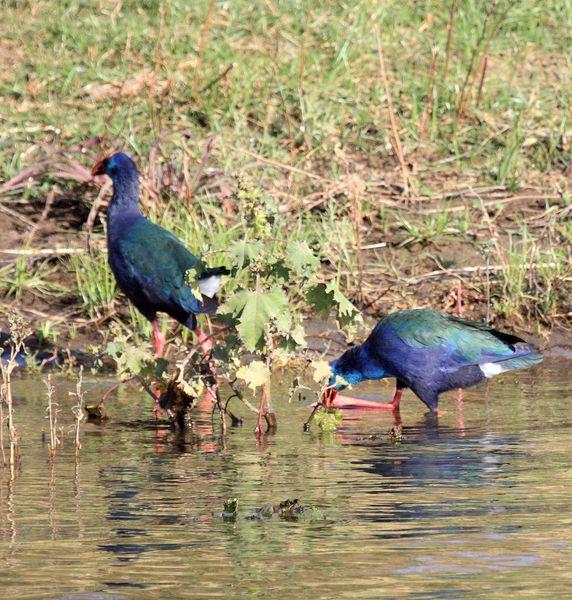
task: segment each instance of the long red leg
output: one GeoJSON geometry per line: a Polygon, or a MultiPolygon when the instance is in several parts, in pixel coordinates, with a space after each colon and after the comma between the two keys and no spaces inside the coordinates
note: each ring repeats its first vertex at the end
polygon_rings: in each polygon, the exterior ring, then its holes
{"type": "Polygon", "coordinates": [[[159,323],[156,319],[152,321],[153,333],[152,332],[157,358],[162,358],[164,353],[164,349],[166,344],[166,338],[163,334],[159,323]]]}
{"type": "Polygon", "coordinates": [[[336,390],[332,388],[328,388],[324,394],[324,403],[327,407],[338,408],[359,408],[380,409],[398,411],[400,407],[400,402],[404,387],[397,382],[394,397],[390,403],[383,403],[346,396],[341,394],[336,390]]]}
{"type": "Polygon", "coordinates": [[[261,397],[258,414],[257,419],[257,425],[255,429],[255,433],[263,433],[263,427],[262,422],[263,416],[266,412],[267,397],[266,386],[263,386],[262,389],[261,397]]]}
{"type": "Polygon", "coordinates": [[[198,327],[193,330],[197,336],[200,348],[205,355],[209,355],[212,351],[214,345],[211,338],[204,332],[198,327]]]}
{"type": "MultiPolygon", "coordinates": [[[[155,348],[157,358],[162,358],[164,354],[164,350],[166,343],[166,339],[161,330],[159,322],[156,319],[152,321],[153,332],[152,332],[155,348]]],[[[159,420],[163,414],[157,398],[153,402],[153,411],[155,420],[159,420]]],[[[162,393],[154,386],[153,386],[155,395],[158,399],[162,393]]]]}
{"type": "Polygon", "coordinates": [[[262,420],[265,419],[268,427],[269,432],[275,430],[277,423],[275,413],[273,412],[270,400],[270,390],[268,389],[269,383],[262,385],[262,391],[257,420],[257,425],[255,429],[256,434],[263,434],[263,427],[262,420]]]}
{"type": "Polygon", "coordinates": [[[216,379],[217,373],[216,366],[212,357],[212,351],[214,347],[212,339],[197,326],[194,330],[198,340],[199,346],[209,364],[209,369],[213,377],[213,382],[207,385],[207,392],[205,395],[205,400],[209,395],[214,404],[217,400],[218,383],[216,379]]]}
{"type": "MultiPolygon", "coordinates": [[[[458,317],[462,317],[462,285],[460,279],[458,283],[456,299],[456,312],[458,317]]],[[[463,389],[458,387],[457,392],[457,403],[462,405],[463,399],[463,389]]]]}

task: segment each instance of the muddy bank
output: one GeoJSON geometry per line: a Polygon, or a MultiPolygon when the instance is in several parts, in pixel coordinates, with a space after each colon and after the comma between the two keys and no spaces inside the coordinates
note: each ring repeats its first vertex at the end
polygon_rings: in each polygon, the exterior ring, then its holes
{"type": "MultiPolygon", "coordinates": [[[[395,166],[357,157],[351,167],[362,184],[358,210],[343,179],[336,183],[335,190],[328,190],[322,182],[310,203],[302,195],[280,205],[281,231],[286,232],[303,222],[310,225],[308,236],[327,219],[328,211],[335,210],[336,218],[324,231],[326,238],[321,246],[321,277],[338,277],[343,291],[371,323],[389,312],[416,307],[428,307],[447,312],[456,312],[460,291],[463,316],[509,330],[534,340],[540,348],[572,347],[572,274],[570,270],[569,211],[563,194],[556,194],[549,176],[537,186],[511,190],[499,185],[481,185],[466,176],[434,174],[432,184],[443,189],[439,195],[404,198],[394,182],[395,166]]],[[[126,299],[120,295],[107,306],[100,306],[89,314],[77,282],[84,265],[96,258],[105,266],[105,207],[109,192],[92,183],[88,170],[72,161],[74,179],[54,179],[52,173],[38,172],[24,185],[34,192],[24,199],[22,185],[4,192],[0,200],[1,331],[7,331],[6,316],[12,310],[29,320],[36,334],[30,345],[35,351],[49,352],[58,347],[65,356],[97,355],[108,341],[110,322],[133,323],[126,299]],[[42,194],[46,176],[53,188],[42,194]]],[[[213,169],[200,174],[196,195],[207,189],[213,199],[211,204],[202,199],[189,206],[182,204],[176,165],[162,166],[160,172],[143,175],[143,205],[156,221],[172,210],[168,227],[179,226],[179,234],[187,221],[177,219],[185,212],[213,227],[229,228],[240,222],[241,206],[230,193],[231,177],[213,169]]],[[[310,342],[320,351],[322,343],[331,343],[331,328],[307,314],[308,329],[315,335],[310,342]]],[[[278,176],[268,194],[283,197],[285,178],[278,176]]],[[[224,242],[209,237],[206,241],[218,252],[224,252],[224,242]]]]}

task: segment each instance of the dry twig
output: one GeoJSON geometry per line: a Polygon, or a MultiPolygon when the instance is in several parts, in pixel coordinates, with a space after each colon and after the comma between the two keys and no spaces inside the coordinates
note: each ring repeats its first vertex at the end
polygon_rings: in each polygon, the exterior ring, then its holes
{"type": "Polygon", "coordinates": [[[393,135],[393,142],[394,150],[401,167],[403,179],[404,193],[409,196],[410,184],[409,171],[404,156],[403,149],[398,129],[390,90],[386,72],[384,58],[381,43],[379,28],[377,25],[375,30],[381,77],[384,85],[388,108],[391,127],[393,135]]]}

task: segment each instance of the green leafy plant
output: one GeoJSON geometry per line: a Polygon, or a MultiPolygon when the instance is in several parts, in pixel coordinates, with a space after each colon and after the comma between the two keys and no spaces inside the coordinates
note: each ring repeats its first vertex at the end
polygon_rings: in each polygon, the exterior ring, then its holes
{"type": "Polygon", "coordinates": [[[270,396],[270,382],[275,361],[278,355],[282,358],[306,347],[306,339],[299,305],[310,304],[314,312],[326,315],[333,311],[340,326],[348,326],[360,318],[358,310],[343,294],[335,280],[327,282],[320,281],[317,275],[321,262],[305,241],[291,240],[276,244],[276,239],[280,239],[277,230],[280,226],[275,203],[243,176],[237,179],[236,201],[240,203],[243,216],[244,237],[232,246],[229,253],[236,273],[234,291],[219,309],[219,313],[228,325],[237,332],[238,339],[246,351],[254,354],[256,360],[238,370],[237,375],[255,391],[262,387],[262,398],[259,413],[258,429],[261,428],[261,415],[271,424],[273,412],[270,396]]]}
{"type": "MultiPolygon", "coordinates": [[[[284,239],[278,235],[281,225],[274,201],[244,177],[238,177],[235,199],[241,205],[243,237],[231,244],[228,253],[233,275],[226,280],[226,301],[219,307],[217,318],[226,325],[223,337],[218,336],[212,354],[207,360],[194,348],[175,364],[175,370],[169,369],[166,361],[156,360],[143,344],[134,347],[130,334],[115,328],[106,351],[115,361],[119,375],[123,380],[137,379],[155,400],[175,419],[181,411],[186,414],[205,389],[215,389],[214,370],[218,381],[226,381],[232,389],[232,396],[243,400],[248,407],[254,410],[236,383],[241,381],[255,394],[261,390],[257,429],[262,430],[262,418],[271,427],[276,424],[271,399],[270,384],[275,368],[288,362],[307,347],[302,318],[302,309],[309,304],[315,313],[326,315],[333,313],[340,327],[348,329],[361,319],[358,309],[343,295],[336,280],[324,281],[318,277],[321,260],[305,241],[284,239]],[[251,357],[244,362],[245,354],[251,357]]],[[[228,401],[223,411],[218,390],[212,396],[224,419],[228,401]]],[[[185,277],[192,289],[195,285],[196,273],[188,272],[185,277]]]]}

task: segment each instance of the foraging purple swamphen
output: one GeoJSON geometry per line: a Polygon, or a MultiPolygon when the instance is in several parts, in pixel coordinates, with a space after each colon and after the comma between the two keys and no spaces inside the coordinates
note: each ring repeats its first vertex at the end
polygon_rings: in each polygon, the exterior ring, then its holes
{"type": "Polygon", "coordinates": [[[97,163],[92,170],[92,176],[107,174],[113,181],[113,193],[107,212],[107,236],[109,263],[119,287],[139,311],[152,323],[154,343],[157,356],[162,358],[166,341],[157,320],[157,312],[165,312],[195,333],[204,353],[209,354],[212,348],[211,340],[198,327],[196,314],[213,312],[217,309],[215,295],[220,286],[221,276],[230,272],[224,267],[207,268],[202,261],[191,253],[175,235],[147,219],[141,211],[139,200],[139,175],[136,166],[129,156],[121,152],[113,152],[97,163]],[[186,282],[186,273],[192,268],[197,275],[197,285],[204,299],[199,300],[186,282]]]}
{"type": "Polygon", "coordinates": [[[443,392],[457,388],[466,388],[506,371],[530,367],[541,362],[544,356],[517,336],[498,331],[484,324],[428,309],[404,310],[388,315],[379,322],[362,345],[351,348],[330,364],[332,376],[324,393],[324,405],[335,407],[353,407],[384,408],[398,410],[403,390],[408,387],[424,402],[431,411],[438,412],[438,396],[443,392]],[[377,380],[383,378],[396,378],[396,392],[390,404],[384,404],[342,396],[338,391],[349,385],[354,385],[365,380],[377,380]]]}

